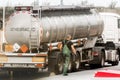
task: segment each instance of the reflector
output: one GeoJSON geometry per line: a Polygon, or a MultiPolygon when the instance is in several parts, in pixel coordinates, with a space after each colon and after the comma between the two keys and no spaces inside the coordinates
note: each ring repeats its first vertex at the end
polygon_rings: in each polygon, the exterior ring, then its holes
{"type": "Polygon", "coordinates": [[[33,57],[32,60],[32,62],[45,62],[45,58],[43,57],[33,57]]]}

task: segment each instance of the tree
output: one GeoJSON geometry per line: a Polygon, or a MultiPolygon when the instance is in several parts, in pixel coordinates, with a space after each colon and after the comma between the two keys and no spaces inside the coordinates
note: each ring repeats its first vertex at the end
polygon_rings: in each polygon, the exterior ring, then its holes
{"type": "Polygon", "coordinates": [[[81,2],[81,5],[85,6],[89,3],[87,2],[89,1],[85,0],[81,2]]]}
{"type": "Polygon", "coordinates": [[[117,1],[113,0],[112,0],[109,6],[109,8],[113,9],[113,7],[114,9],[117,3],[117,1]]]}

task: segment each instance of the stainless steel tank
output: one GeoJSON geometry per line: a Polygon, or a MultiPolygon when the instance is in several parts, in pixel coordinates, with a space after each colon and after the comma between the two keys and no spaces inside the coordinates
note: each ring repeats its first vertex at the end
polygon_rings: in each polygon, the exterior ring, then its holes
{"type": "Polygon", "coordinates": [[[73,8],[75,9],[67,8],[68,9],[60,8],[56,9],[56,8],[54,9],[48,9],[42,10],[41,8],[41,19],[40,17],[32,16],[30,12],[28,11],[17,11],[13,14],[10,17],[6,25],[5,32],[6,41],[11,44],[17,43],[21,45],[24,44],[29,45],[30,35],[30,34],[34,34],[38,33],[38,36],[33,36],[39,38],[39,42],[42,43],[47,43],[51,42],[60,41],[64,39],[67,34],[73,35],[72,36],[73,39],[84,38],[93,36],[97,36],[101,35],[101,34],[103,30],[103,23],[100,17],[100,16],[95,10],[91,9],[83,9],[73,8]]]}

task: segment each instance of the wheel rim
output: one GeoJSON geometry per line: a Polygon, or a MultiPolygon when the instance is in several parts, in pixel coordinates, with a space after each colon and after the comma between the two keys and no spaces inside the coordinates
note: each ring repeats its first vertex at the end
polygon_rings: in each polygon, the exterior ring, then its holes
{"type": "Polygon", "coordinates": [[[119,56],[117,56],[116,64],[120,63],[119,62],[119,56]]]}
{"type": "Polygon", "coordinates": [[[117,60],[119,63],[119,56],[117,56],[117,60]]]}
{"type": "Polygon", "coordinates": [[[101,65],[103,68],[104,64],[104,58],[102,58],[101,65]]]}
{"type": "Polygon", "coordinates": [[[58,64],[59,72],[61,73],[63,70],[63,60],[64,59],[60,58],[58,64]]]}
{"type": "Polygon", "coordinates": [[[80,64],[79,59],[78,58],[75,62],[76,64],[76,68],[78,71],[80,64]]]}
{"type": "Polygon", "coordinates": [[[70,61],[68,68],[68,71],[71,71],[72,65],[70,61]]]}
{"type": "Polygon", "coordinates": [[[59,65],[59,71],[62,72],[63,68],[63,64],[62,63],[60,64],[59,62],[58,67],[59,65]]]}

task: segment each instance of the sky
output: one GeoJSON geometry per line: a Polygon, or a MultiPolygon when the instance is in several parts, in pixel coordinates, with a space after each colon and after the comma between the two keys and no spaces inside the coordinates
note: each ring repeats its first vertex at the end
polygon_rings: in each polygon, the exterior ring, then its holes
{"type": "MultiPolygon", "coordinates": [[[[16,5],[21,4],[24,6],[26,5],[30,5],[31,3],[35,1],[36,0],[0,0],[0,6],[6,6],[7,5],[12,6],[16,5]]],[[[112,1],[116,1],[117,2],[116,6],[119,7],[120,7],[120,0],[87,0],[89,4],[94,4],[96,6],[101,6],[108,7],[111,2],[112,1]]],[[[86,1],[84,0],[63,0],[63,4],[66,5],[78,5],[82,2],[80,1],[86,1]]],[[[41,5],[45,3],[45,2],[49,2],[51,6],[52,5],[60,5],[60,0],[39,0],[39,5],[41,5]]]]}

